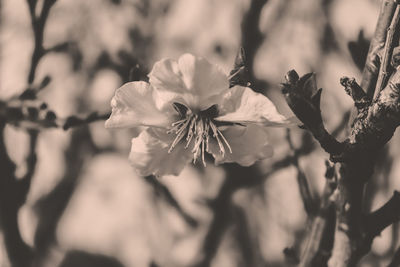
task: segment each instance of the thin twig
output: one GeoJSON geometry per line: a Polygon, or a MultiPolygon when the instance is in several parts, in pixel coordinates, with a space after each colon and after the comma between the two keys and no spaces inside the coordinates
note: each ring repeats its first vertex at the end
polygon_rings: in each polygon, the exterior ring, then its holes
{"type": "Polygon", "coordinates": [[[29,135],[29,143],[30,141],[29,150],[29,154],[26,160],[27,162],[27,169],[26,173],[22,179],[18,181],[18,182],[20,186],[20,191],[24,198],[22,201],[25,202],[27,194],[28,194],[32,179],[33,176],[35,172],[37,160],[36,150],[38,134],[38,130],[30,130],[28,131],[29,135]]]}
{"type": "Polygon", "coordinates": [[[35,0],[27,0],[29,8],[31,19],[32,28],[34,33],[34,40],[35,44],[33,54],[32,52],[31,64],[28,77],[28,84],[30,85],[33,83],[35,76],[38,63],[45,53],[45,49],[43,47],[44,28],[51,8],[57,0],[44,0],[43,7],[38,18],[35,14],[36,5],[37,1],[35,0]]]}
{"type": "Polygon", "coordinates": [[[379,64],[378,55],[384,45],[386,38],[387,30],[392,20],[393,15],[395,11],[396,5],[393,0],[383,0],[381,6],[379,15],[373,39],[371,41],[370,46],[367,57],[362,76],[361,86],[370,98],[373,97],[379,69],[379,64]]]}
{"type": "Polygon", "coordinates": [[[65,123],[61,127],[65,130],[71,129],[70,128],[82,126],[94,122],[105,120],[109,118],[111,114],[112,113],[108,112],[100,114],[97,112],[93,112],[88,115],[88,116],[84,118],[80,118],[76,116],[70,116],[65,119],[65,123]]]}
{"type": "Polygon", "coordinates": [[[400,6],[397,5],[393,18],[387,32],[386,40],[384,48],[383,59],[381,64],[379,73],[373,99],[376,99],[379,93],[386,85],[387,79],[390,73],[389,68],[394,47],[397,46],[397,42],[395,42],[394,37],[397,28],[400,20],[400,6]]]}
{"type": "Polygon", "coordinates": [[[161,197],[172,207],[176,210],[185,221],[186,223],[192,227],[196,227],[198,224],[197,220],[185,211],[184,209],[176,199],[171,192],[168,187],[156,178],[156,177],[152,175],[150,176],[145,177],[145,181],[149,183],[152,187],[155,192],[156,195],[160,194],[161,197]]]}
{"type": "Polygon", "coordinates": [[[327,161],[327,168],[325,176],[326,177],[326,181],[317,215],[313,218],[306,244],[304,251],[301,257],[301,261],[298,267],[318,267],[325,266],[331,254],[333,243],[335,224],[335,214],[334,203],[331,197],[337,185],[334,175],[334,164],[332,167],[327,161]]]}
{"type": "Polygon", "coordinates": [[[286,133],[286,138],[288,142],[290,149],[295,152],[294,153],[292,160],[292,164],[296,167],[297,171],[297,180],[301,197],[306,213],[310,216],[314,215],[316,211],[317,208],[316,203],[313,196],[312,196],[308,181],[304,173],[301,169],[299,165],[299,156],[296,148],[295,148],[290,135],[290,130],[288,129],[286,133]]]}

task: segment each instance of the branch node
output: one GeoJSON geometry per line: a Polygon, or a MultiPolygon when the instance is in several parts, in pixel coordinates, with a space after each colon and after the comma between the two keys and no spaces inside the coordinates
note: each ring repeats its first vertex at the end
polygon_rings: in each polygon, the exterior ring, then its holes
{"type": "Polygon", "coordinates": [[[346,93],[350,96],[351,96],[354,101],[355,105],[359,110],[369,106],[371,104],[371,100],[369,99],[367,95],[361,87],[356,81],[354,78],[342,77],[340,80],[341,85],[344,87],[346,93]]]}

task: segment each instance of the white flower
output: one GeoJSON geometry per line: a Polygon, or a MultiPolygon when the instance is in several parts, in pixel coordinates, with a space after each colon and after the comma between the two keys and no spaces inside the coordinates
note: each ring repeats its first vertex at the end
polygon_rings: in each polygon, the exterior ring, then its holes
{"type": "Polygon", "coordinates": [[[237,86],[229,89],[228,77],[216,66],[201,58],[188,54],[183,54],[178,61],[167,59],[157,62],[149,75],[149,83],[143,82],[128,82],[117,90],[111,102],[112,114],[105,124],[107,128],[146,126],[145,130],[132,140],[131,152],[129,157],[133,165],[140,175],[164,175],[169,174],[178,175],[188,162],[200,160],[205,164],[204,154],[208,152],[213,155],[217,164],[227,162],[236,162],[244,166],[248,166],[261,159],[271,157],[273,153],[273,148],[268,142],[267,126],[289,125],[289,120],[279,113],[274,105],[268,98],[245,87],[237,86]]]}

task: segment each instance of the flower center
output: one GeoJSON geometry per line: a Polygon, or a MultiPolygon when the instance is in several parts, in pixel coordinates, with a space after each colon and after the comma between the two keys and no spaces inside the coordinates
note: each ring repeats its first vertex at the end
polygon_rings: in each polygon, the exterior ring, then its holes
{"type": "Polygon", "coordinates": [[[178,143],[185,139],[183,142],[186,142],[185,149],[187,149],[193,140],[194,144],[192,151],[193,155],[193,162],[195,163],[200,156],[204,166],[206,166],[206,164],[204,156],[205,152],[209,152],[209,140],[211,135],[215,139],[219,147],[220,153],[224,156],[226,151],[225,148],[226,146],[231,154],[232,150],[228,142],[221,132],[218,128],[215,121],[213,120],[218,114],[217,106],[215,105],[206,110],[194,113],[188,108],[186,106],[179,103],[173,103],[174,107],[180,115],[181,119],[173,123],[172,124],[172,128],[166,133],[170,134],[172,133],[176,135],[167,153],[171,153],[178,143]]]}

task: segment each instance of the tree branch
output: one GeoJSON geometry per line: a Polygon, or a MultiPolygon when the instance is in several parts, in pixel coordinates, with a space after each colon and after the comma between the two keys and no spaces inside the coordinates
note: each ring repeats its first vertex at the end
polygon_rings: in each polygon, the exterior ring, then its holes
{"type": "Polygon", "coordinates": [[[363,90],[357,83],[354,78],[342,77],[340,80],[341,85],[345,87],[345,90],[348,95],[351,96],[355,104],[355,107],[359,110],[369,106],[371,102],[367,95],[363,90]]]}
{"type": "Polygon", "coordinates": [[[327,166],[326,178],[327,178],[323,193],[322,199],[320,205],[317,215],[313,220],[307,241],[305,249],[301,257],[301,261],[298,267],[320,267],[325,266],[331,254],[333,243],[335,224],[335,214],[334,203],[332,199],[332,195],[337,186],[334,178],[333,180],[333,167],[327,166]]]}
{"type": "Polygon", "coordinates": [[[286,81],[287,82],[282,84],[282,91],[289,106],[295,114],[301,121],[304,125],[313,135],[325,151],[332,155],[337,155],[343,153],[343,144],[339,143],[333,136],[328,133],[323,123],[320,107],[320,100],[322,89],[317,90],[314,81],[313,83],[314,74],[310,73],[305,75],[300,78],[295,70],[290,70],[285,77],[286,81]]]}
{"type": "Polygon", "coordinates": [[[249,73],[250,77],[249,77],[252,82],[256,80],[253,68],[255,55],[258,49],[262,43],[265,37],[259,30],[259,23],[261,12],[263,7],[269,0],[252,0],[249,8],[248,12],[244,15],[241,27],[242,32],[242,36],[241,43],[247,57],[247,66],[249,73]]]}
{"type": "Polygon", "coordinates": [[[390,74],[389,68],[394,47],[398,45],[394,38],[395,32],[400,20],[400,9],[399,5],[396,5],[395,14],[394,12],[393,18],[387,32],[386,40],[383,52],[382,61],[378,77],[373,99],[376,99],[381,90],[383,89],[386,84],[388,78],[390,74]]]}
{"type": "Polygon", "coordinates": [[[391,225],[396,222],[400,221],[400,192],[395,191],[391,199],[385,204],[380,208],[367,216],[365,220],[365,234],[372,244],[373,239],[377,236],[387,227],[391,225]]]}
{"type": "Polygon", "coordinates": [[[35,10],[37,1],[35,0],[27,0],[29,8],[31,19],[32,28],[34,33],[34,43],[35,41],[34,49],[31,60],[31,64],[28,76],[28,85],[32,84],[34,80],[37,67],[40,60],[45,53],[45,49],[43,47],[43,42],[44,30],[48,15],[51,8],[57,0],[44,0],[43,7],[38,18],[35,14],[35,10]]]}
{"type": "Polygon", "coordinates": [[[286,134],[286,138],[289,144],[290,149],[295,152],[294,153],[292,160],[292,164],[296,167],[297,171],[297,180],[301,197],[306,213],[310,216],[314,215],[316,213],[317,207],[316,202],[313,197],[306,177],[304,173],[301,169],[299,165],[299,154],[297,150],[295,148],[290,136],[290,130],[288,129],[286,134]]]}
{"type": "Polygon", "coordinates": [[[32,258],[32,250],[22,239],[18,226],[18,221],[17,219],[18,211],[22,203],[21,199],[26,198],[21,193],[20,188],[14,175],[15,165],[8,156],[4,141],[4,134],[5,122],[0,116],[0,167],[1,171],[0,184],[0,223],[3,230],[5,247],[12,267],[24,267],[28,266],[32,258]]]}
{"type": "Polygon", "coordinates": [[[379,15],[373,39],[371,41],[370,47],[368,53],[362,76],[361,86],[367,94],[372,100],[372,96],[373,97],[379,69],[379,54],[384,46],[386,38],[387,30],[392,20],[393,15],[395,11],[396,5],[393,0],[383,0],[381,6],[379,15]]]}
{"type": "Polygon", "coordinates": [[[385,87],[371,104],[355,81],[345,78],[342,82],[358,107],[358,114],[353,122],[349,136],[344,142],[339,142],[328,133],[323,124],[320,107],[320,101],[321,89],[316,91],[316,86],[311,79],[313,74],[307,74],[300,78],[295,71],[289,71],[286,77],[286,82],[283,86],[283,93],[290,107],[296,115],[319,142],[321,146],[330,154],[332,160],[340,163],[338,191],[336,202],[337,208],[337,217],[334,246],[331,258],[328,263],[331,267],[354,266],[366,252],[360,248],[360,242],[364,240],[362,230],[362,211],[363,189],[365,184],[371,176],[377,152],[390,140],[400,123],[400,72],[398,67],[389,80],[385,87]]]}
{"type": "Polygon", "coordinates": [[[175,198],[171,192],[168,187],[158,180],[155,176],[151,175],[146,177],[145,176],[145,181],[150,184],[155,192],[156,195],[160,195],[170,206],[174,208],[185,221],[186,223],[192,227],[196,227],[198,224],[197,220],[187,213],[175,198]]]}

